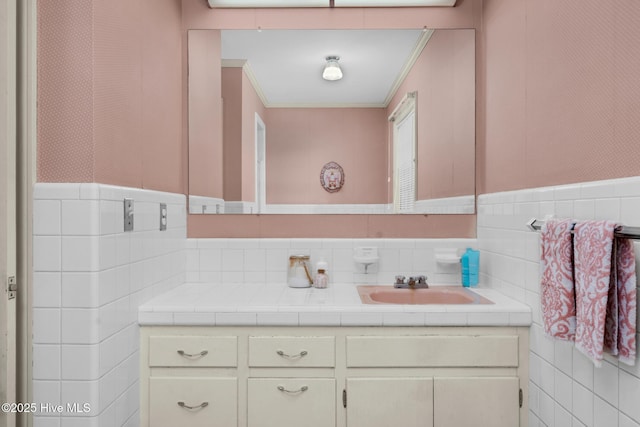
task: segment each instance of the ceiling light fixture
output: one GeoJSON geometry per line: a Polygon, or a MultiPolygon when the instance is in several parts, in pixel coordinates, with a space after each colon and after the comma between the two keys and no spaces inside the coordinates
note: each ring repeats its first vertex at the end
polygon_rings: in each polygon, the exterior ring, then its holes
{"type": "Polygon", "coordinates": [[[339,56],[326,56],[326,64],[322,75],[323,79],[330,81],[334,81],[342,79],[343,75],[342,71],[338,62],[340,58],[339,56]]]}

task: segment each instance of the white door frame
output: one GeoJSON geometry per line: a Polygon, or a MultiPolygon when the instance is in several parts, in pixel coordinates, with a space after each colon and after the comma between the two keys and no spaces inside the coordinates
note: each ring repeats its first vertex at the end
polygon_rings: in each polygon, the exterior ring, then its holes
{"type": "MultiPolygon", "coordinates": [[[[33,402],[32,379],[31,301],[32,275],[32,189],[35,182],[36,161],[37,39],[37,0],[0,0],[0,220],[0,304],[0,402],[33,402]],[[15,298],[9,299],[7,287],[8,277],[15,277],[17,288],[15,298]]],[[[0,426],[32,426],[32,417],[30,413],[22,412],[5,413],[0,412],[0,426]]]]}
{"type": "Polygon", "coordinates": [[[255,197],[258,213],[264,213],[266,209],[266,125],[257,112],[255,114],[255,155],[256,161],[255,180],[255,197]]]}
{"type": "Polygon", "coordinates": [[[392,143],[393,147],[393,201],[394,213],[413,213],[413,208],[409,211],[401,209],[398,170],[398,149],[399,145],[398,140],[398,128],[409,116],[413,116],[413,132],[410,133],[413,139],[411,144],[414,173],[414,189],[413,200],[415,203],[417,188],[417,159],[416,155],[417,151],[417,123],[416,104],[417,92],[410,92],[401,100],[389,117],[389,121],[393,123],[392,143]]]}
{"type": "MultiPolygon", "coordinates": [[[[18,36],[17,59],[17,97],[18,101],[17,118],[17,274],[18,281],[17,312],[17,397],[19,402],[33,402],[32,355],[32,317],[33,267],[32,263],[33,243],[33,187],[36,181],[37,123],[37,0],[12,0],[17,2],[17,31],[18,36]]],[[[31,427],[33,421],[31,413],[18,414],[17,427],[31,427]]]]}
{"type": "MultiPolygon", "coordinates": [[[[17,129],[16,77],[17,69],[17,9],[16,0],[0,0],[0,157],[1,161],[0,176],[0,288],[4,292],[0,292],[0,403],[17,403],[17,349],[16,298],[8,288],[10,279],[15,281],[17,276],[16,219],[16,169],[17,129]]],[[[0,425],[16,426],[16,412],[7,411],[0,412],[0,425]]]]}

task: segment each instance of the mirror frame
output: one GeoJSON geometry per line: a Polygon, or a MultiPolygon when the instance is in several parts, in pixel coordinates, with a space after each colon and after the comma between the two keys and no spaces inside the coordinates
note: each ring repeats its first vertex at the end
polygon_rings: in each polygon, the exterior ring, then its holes
{"type": "MultiPolygon", "coordinates": [[[[242,10],[228,9],[214,12],[199,0],[182,0],[183,26],[183,56],[184,130],[183,135],[186,151],[188,136],[186,126],[188,122],[187,97],[187,35],[189,30],[243,28],[247,29],[272,28],[327,28],[331,29],[350,28],[421,28],[426,26],[436,29],[472,29],[478,32],[482,27],[482,9],[476,2],[468,0],[458,0],[454,8],[372,8],[367,10],[360,8],[315,10],[283,9],[277,11],[258,9],[242,10]]],[[[323,215],[189,215],[187,235],[191,238],[346,238],[354,239],[391,238],[472,238],[476,236],[476,215],[323,215]]],[[[476,80],[481,81],[484,63],[477,59],[483,57],[483,43],[476,43],[476,80]]],[[[484,114],[482,108],[476,108],[476,130],[483,130],[484,114]]],[[[476,84],[476,106],[481,105],[485,93],[483,86],[476,84]]],[[[476,147],[484,147],[484,133],[476,131],[476,147]]],[[[476,169],[476,196],[478,187],[482,182],[482,170],[476,169]]]]}
{"type": "MultiPolygon", "coordinates": [[[[221,137],[219,129],[212,128],[211,123],[198,118],[206,107],[199,103],[203,93],[210,93],[214,90],[202,77],[201,67],[215,68],[220,61],[223,70],[218,74],[209,72],[221,86],[221,99],[231,113],[222,113],[224,133],[229,128],[244,129],[249,121],[255,120],[255,130],[260,122],[264,130],[268,114],[279,118],[275,123],[282,123],[281,112],[295,111],[298,116],[309,111],[319,129],[315,132],[304,132],[312,141],[328,127],[317,119],[334,110],[290,107],[294,110],[268,105],[246,61],[220,60],[214,55],[221,55],[221,48],[204,50],[202,38],[212,38],[211,43],[221,43],[222,34],[210,34],[202,30],[189,31],[189,151],[206,154],[190,157],[189,213],[303,214],[475,214],[475,31],[466,29],[458,30],[425,30],[394,87],[385,104],[388,117],[386,131],[379,130],[367,137],[362,134],[358,140],[385,139],[383,151],[387,166],[368,167],[350,179],[356,186],[347,189],[347,194],[327,195],[319,189],[307,166],[321,161],[320,156],[308,154],[303,162],[282,160],[282,155],[296,151],[282,147],[277,158],[280,170],[288,170],[291,165],[305,163],[307,167],[299,172],[307,187],[302,200],[284,201],[299,188],[281,174],[276,188],[284,188],[278,201],[262,206],[258,164],[260,147],[256,130],[253,154],[247,150],[244,137],[229,147],[226,134],[221,137]],[[399,111],[411,100],[417,105],[416,94],[423,91],[427,96],[416,111],[415,132],[414,207],[412,211],[404,211],[397,206],[396,165],[393,154],[396,135],[394,122],[399,111]],[[235,201],[199,196],[194,189],[199,180],[195,170],[224,172],[222,178],[207,176],[205,181],[222,181],[225,195],[236,194],[235,201]],[[211,170],[202,161],[215,155],[203,149],[199,139],[210,139],[208,135],[215,135],[224,148],[224,162],[211,170]],[[382,179],[386,202],[373,202],[369,189],[376,176],[382,179]],[[250,117],[244,116],[246,108],[238,106],[235,94],[240,94],[243,103],[256,106],[250,117]],[[472,49],[471,55],[450,55],[451,48],[472,49]],[[240,162],[232,166],[228,152],[239,150],[240,162]],[[236,89],[231,95],[224,81],[235,81],[236,89]],[[247,192],[246,169],[250,171],[253,186],[247,192]],[[241,77],[230,80],[224,78],[235,69],[241,77]],[[417,76],[432,76],[438,78],[437,84],[417,76]],[[242,188],[230,191],[236,178],[242,188]],[[195,132],[204,125],[208,127],[205,132],[195,132]],[[424,153],[442,153],[437,158],[424,153]],[[252,154],[251,165],[244,158],[252,154]],[[435,46],[428,43],[434,34],[435,46]],[[200,56],[211,56],[204,62],[200,56]]],[[[322,137],[322,151],[346,161],[350,171],[361,165],[361,154],[367,147],[356,148],[352,155],[342,149],[327,147],[327,139],[322,137]]],[[[357,120],[365,110],[369,116],[385,109],[362,109],[337,108],[341,112],[338,122],[348,127],[350,122],[341,120],[345,114],[354,114],[357,120]]],[[[214,98],[210,98],[207,111],[215,111],[214,98]]],[[[292,122],[312,126],[302,117],[292,122]]],[[[279,143],[287,140],[280,131],[279,143]]],[[[370,125],[354,127],[358,129],[370,128],[370,125]]],[[[234,132],[244,136],[246,130],[234,132]]],[[[354,133],[346,128],[347,135],[354,133]]]]}

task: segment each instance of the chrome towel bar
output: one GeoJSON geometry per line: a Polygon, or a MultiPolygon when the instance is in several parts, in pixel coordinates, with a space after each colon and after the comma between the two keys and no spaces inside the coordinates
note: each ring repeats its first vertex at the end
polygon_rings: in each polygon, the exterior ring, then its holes
{"type": "MultiPolygon", "coordinates": [[[[614,233],[614,237],[619,238],[633,239],[637,240],[640,239],[640,227],[618,226],[614,233]]],[[[533,218],[526,223],[527,227],[532,231],[540,231],[546,220],[540,220],[536,218],[533,218]]]]}

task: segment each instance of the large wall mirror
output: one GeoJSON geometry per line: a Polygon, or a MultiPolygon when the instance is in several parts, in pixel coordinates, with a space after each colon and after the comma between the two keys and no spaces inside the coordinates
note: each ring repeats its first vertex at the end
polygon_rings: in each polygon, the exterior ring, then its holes
{"type": "Polygon", "coordinates": [[[195,213],[386,214],[422,213],[467,214],[475,212],[475,31],[471,29],[404,30],[190,30],[188,34],[189,100],[189,211],[195,213]],[[322,73],[329,66],[338,64],[343,76],[336,80],[325,80],[322,73]]]}

